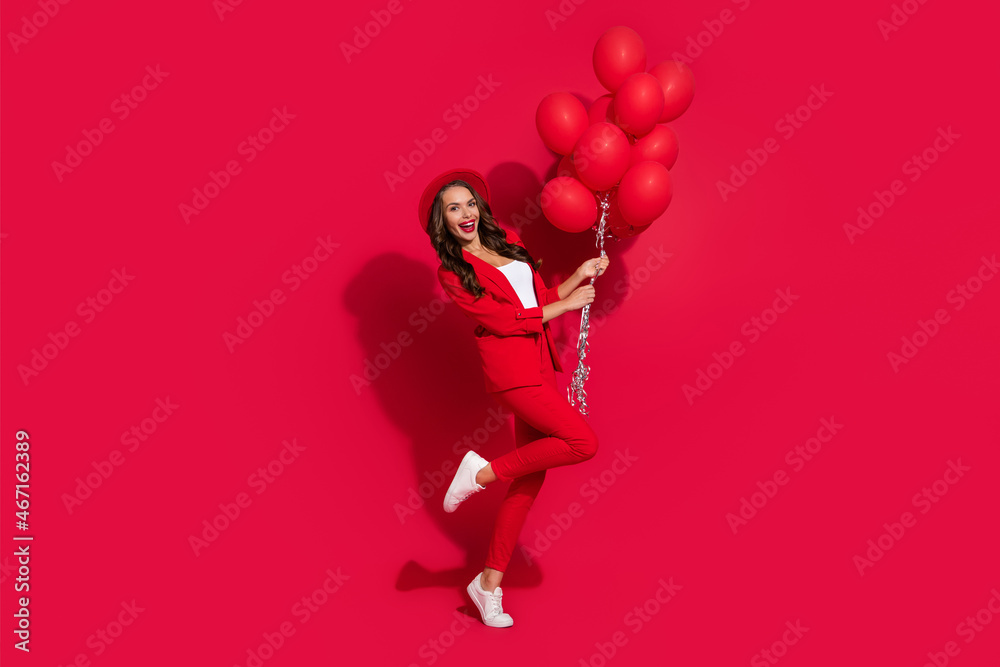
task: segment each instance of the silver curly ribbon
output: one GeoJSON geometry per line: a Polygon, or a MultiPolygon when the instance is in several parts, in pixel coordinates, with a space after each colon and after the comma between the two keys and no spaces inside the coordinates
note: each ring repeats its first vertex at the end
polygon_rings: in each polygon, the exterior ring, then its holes
{"type": "MultiPolygon", "coordinates": [[[[588,345],[589,327],[589,313],[591,304],[587,304],[582,310],[581,321],[578,343],[578,365],[573,375],[571,383],[567,388],[568,400],[571,405],[576,405],[575,400],[580,402],[579,411],[584,415],[589,415],[584,384],[589,376],[590,367],[585,364],[588,345]]],[[[599,249],[602,258],[606,256],[604,248],[605,230],[605,224],[610,206],[609,202],[611,191],[600,193],[598,198],[601,209],[601,215],[599,220],[596,224],[597,236],[596,244],[599,249]]],[[[591,277],[589,284],[593,285],[597,277],[596,271],[595,275],[591,277]]]]}

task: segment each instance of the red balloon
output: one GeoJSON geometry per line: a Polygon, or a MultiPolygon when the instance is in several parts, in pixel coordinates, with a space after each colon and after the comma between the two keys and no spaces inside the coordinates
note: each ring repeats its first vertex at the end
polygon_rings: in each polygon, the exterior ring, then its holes
{"type": "Polygon", "coordinates": [[[605,31],[596,43],[593,54],[593,64],[595,73],[602,86],[614,94],[629,75],[645,71],[646,63],[646,49],[640,36],[633,30],[625,26],[615,26],[605,31]]]}
{"type": "Polygon", "coordinates": [[[668,125],[657,124],[650,133],[635,142],[631,149],[630,166],[646,160],[651,160],[661,163],[669,169],[676,163],[678,152],[678,144],[676,134],[668,125]]]}
{"type": "Polygon", "coordinates": [[[562,157],[557,167],[557,176],[565,176],[578,179],[578,176],[572,162],[571,154],[562,157]]]}
{"type": "Polygon", "coordinates": [[[589,126],[580,137],[572,153],[572,160],[580,181],[592,190],[606,190],[617,184],[629,167],[631,145],[622,130],[612,123],[600,122],[589,126]]]}
{"type": "Polygon", "coordinates": [[[543,188],[540,199],[541,207],[546,218],[555,226],[564,231],[575,233],[584,231],[592,227],[597,220],[597,202],[593,194],[581,182],[574,178],[558,176],[547,182],[543,188]]]}
{"type": "Polygon", "coordinates": [[[664,94],[665,103],[658,122],[663,123],[672,121],[684,113],[690,105],[693,99],[695,85],[693,73],[689,67],[682,61],[666,61],[656,65],[648,72],[659,80],[664,94]]]}
{"type": "Polygon", "coordinates": [[[630,224],[637,227],[650,224],[662,215],[672,199],[672,185],[668,170],[663,164],[653,161],[643,161],[629,168],[621,180],[618,190],[618,203],[623,219],[630,224]]]}
{"type": "Polygon", "coordinates": [[[613,105],[615,123],[626,132],[641,137],[649,133],[655,126],[663,111],[664,99],[663,89],[658,78],[644,71],[630,76],[624,81],[615,94],[613,105]]]}
{"type": "Polygon", "coordinates": [[[593,102],[588,111],[589,124],[593,124],[599,122],[614,122],[612,115],[612,108],[613,94],[607,94],[598,98],[593,102]]]}
{"type": "Polygon", "coordinates": [[[542,99],[536,111],[536,127],[543,142],[550,150],[562,155],[571,153],[579,137],[589,124],[587,110],[579,99],[569,93],[557,92],[548,95],[542,99]]]}

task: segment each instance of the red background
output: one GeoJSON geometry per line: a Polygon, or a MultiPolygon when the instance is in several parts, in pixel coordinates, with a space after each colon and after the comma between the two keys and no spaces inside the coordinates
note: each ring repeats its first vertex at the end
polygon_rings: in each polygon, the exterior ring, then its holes
{"type": "MultiPolygon", "coordinates": [[[[388,4],[286,5],[247,0],[220,16],[209,0],[168,5],[69,2],[16,49],[10,38],[41,5],[17,0],[2,8],[2,402],[0,503],[3,664],[171,664],[248,665],[268,634],[280,645],[266,665],[357,664],[772,664],[759,652],[775,650],[783,665],[924,665],[931,654],[961,667],[998,664],[1000,623],[987,604],[999,584],[996,520],[999,280],[990,280],[960,309],[947,295],[1000,251],[996,221],[995,4],[910,2],[908,20],[884,38],[877,22],[891,20],[894,3],[563,2],[564,20],[549,24],[560,3],[452,4],[408,1],[349,63],[340,47],[388,4]],[[449,516],[441,511],[442,485],[411,515],[396,511],[471,443],[489,459],[512,448],[512,422],[493,430],[469,322],[452,303],[441,309],[436,257],[414,216],[415,202],[427,179],[447,168],[469,165],[488,176],[499,220],[528,219],[520,233],[551,286],[594,252],[591,232],[571,237],[533,214],[530,206],[558,161],[536,135],[533,112],[543,95],[563,89],[589,103],[603,93],[590,64],[595,40],[611,25],[630,25],[645,39],[649,67],[685,51],[697,81],[694,103],[672,126],[680,141],[671,207],[639,238],[609,244],[610,270],[595,286],[617,309],[592,326],[588,399],[602,449],[591,462],[552,471],[527,521],[520,544],[543,550],[530,564],[519,547],[502,584],[514,628],[487,628],[472,614],[463,587],[481,568],[502,486],[492,487],[449,516]],[[14,650],[14,460],[17,429],[30,432],[31,654],[14,650]],[[178,209],[232,159],[241,169],[188,225],[178,209]],[[843,229],[897,178],[906,189],[853,244],[843,229]],[[52,166],[105,117],[115,128],[60,182],[52,166]],[[277,288],[285,300],[231,353],[223,337],[277,288]],[[781,469],[789,478],[735,534],[725,518],[781,469]],[[717,186],[771,136],[780,148],[724,200],[717,186]],[[252,501],[197,556],[189,540],[242,493],[252,501]],[[23,381],[18,369],[71,321],[81,328],[37,375],[23,381]],[[394,189],[384,177],[437,128],[448,137],[394,189]],[[862,575],[854,561],[906,511],[916,520],[862,575]],[[950,318],[896,371],[888,358],[940,308],[950,318]],[[691,402],[682,391],[736,340],[746,350],[691,402]],[[124,268],[133,278],[90,323],[76,309],[124,268]],[[275,107],[295,116],[251,162],[238,146],[268,124],[275,107]],[[800,471],[785,456],[817,434],[822,418],[844,425],[800,471]],[[148,66],[169,74],[122,120],[111,103],[143,81],[148,66]],[[744,328],[786,288],[800,298],[754,341],[744,328]],[[177,408],[132,452],[120,438],[168,398],[177,408]],[[281,277],[317,249],[318,236],[340,246],[294,289],[281,277]],[[959,136],[914,182],[903,164],[933,146],[940,127],[959,136]],[[117,451],[119,466],[70,512],[64,498],[117,451]],[[774,124],[808,102],[813,85],[832,93],[790,137],[774,124]],[[473,93],[481,76],[497,86],[456,128],[444,113],[473,93]],[[294,607],[340,568],[341,586],[305,620],[294,607]],[[277,458],[286,440],[304,448],[263,488],[250,477],[277,458]],[[95,640],[132,600],[142,610],[110,645],[95,640]],[[354,388],[367,360],[385,365],[370,385],[354,388]],[[653,601],[661,580],[681,587],[665,606],[653,601]],[[412,336],[392,360],[377,356],[405,331],[412,336]],[[583,510],[565,530],[556,519],[575,501],[583,510]],[[790,646],[781,644],[787,623],[809,629],[790,646]],[[641,269],[653,250],[671,255],[653,271],[641,269]],[[616,450],[636,459],[623,473],[612,468],[616,450]],[[952,460],[969,469],[937,488],[952,460]],[[985,609],[970,639],[965,619],[985,609]],[[635,606],[652,614],[637,628],[635,606]],[[913,503],[926,487],[936,502],[913,503]]],[[[576,312],[553,322],[571,370],[579,318],[576,312]]]]}

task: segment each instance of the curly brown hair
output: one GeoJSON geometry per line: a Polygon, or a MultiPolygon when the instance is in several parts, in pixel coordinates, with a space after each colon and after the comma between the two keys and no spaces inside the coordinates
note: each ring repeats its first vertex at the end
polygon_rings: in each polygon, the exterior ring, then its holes
{"type": "Polygon", "coordinates": [[[460,186],[467,188],[473,194],[479,213],[478,232],[481,244],[502,256],[526,262],[538,270],[542,260],[536,263],[526,249],[519,245],[507,242],[506,232],[495,221],[488,203],[479,194],[473,187],[463,180],[453,180],[440,188],[433,202],[427,227],[427,231],[432,245],[445,268],[459,276],[463,287],[478,299],[485,291],[479,282],[473,266],[463,258],[462,247],[447,228],[442,200],[444,191],[451,187],[460,186]]]}

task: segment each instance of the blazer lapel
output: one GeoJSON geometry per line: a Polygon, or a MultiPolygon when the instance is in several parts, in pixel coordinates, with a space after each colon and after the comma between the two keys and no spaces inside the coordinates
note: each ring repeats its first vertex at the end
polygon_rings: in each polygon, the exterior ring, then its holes
{"type": "Polygon", "coordinates": [[[477,275],[481,278],[485,277],[489,280],[502,292],[506,295],[511,302],[519,305],[524,308],[523,304],[505,275],[497,268],[473,254],[463,248],[462,252],[465,254],[476,271],[477,275]]]}

